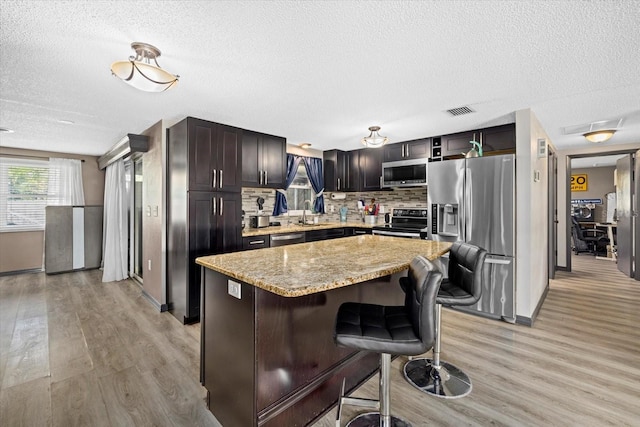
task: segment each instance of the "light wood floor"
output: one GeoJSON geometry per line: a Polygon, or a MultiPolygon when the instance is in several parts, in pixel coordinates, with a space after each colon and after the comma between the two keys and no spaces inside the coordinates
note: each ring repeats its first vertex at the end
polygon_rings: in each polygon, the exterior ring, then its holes
{"type": "MultiPolygon", "coordinates": [[[[219,426],[204,404],[204,390],[199,384],[199,325],[183,326],[168,313],[158,313],[143,297],[138,286],[130,281],[102,284],[99,270],[51,276],[39,274],[0,277],[0,426],[110,426],[219,426]]],[[[559,272],[533,328],[493,321],[448,310],[443,311],[443,360],[456,364],[472,377],[473,391],[467,398],[443,401],[420,393],[403,380],[400,368],[405,359],[395,360],[392,371],[392,411],[417,426],[436,425],[448,426],[471,425],[545,426],[640,425],[640,283],[622,276],[613,263],[584,255],[573,258],[573,273],[559,272]]],[[[377,376],[354,393],[359,396],[376,397],[377,376]]],[[[335,409],[316,423],[313,427],[334,427],[335,409]]],[[[353,414],[351,408],[345,407],[345,418],[353,414]]]]}

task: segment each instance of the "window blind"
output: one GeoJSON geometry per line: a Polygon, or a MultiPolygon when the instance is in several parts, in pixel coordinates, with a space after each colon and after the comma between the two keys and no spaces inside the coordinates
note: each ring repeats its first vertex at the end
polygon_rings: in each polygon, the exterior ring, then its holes
{"type": "Polygon", "coordinates": [[[45,207],[47,203],[47,198],[49,183],[49,160],[40,160],[0,157],[0,232],[13,231],[28,231],[45,230],[45,207]]]}

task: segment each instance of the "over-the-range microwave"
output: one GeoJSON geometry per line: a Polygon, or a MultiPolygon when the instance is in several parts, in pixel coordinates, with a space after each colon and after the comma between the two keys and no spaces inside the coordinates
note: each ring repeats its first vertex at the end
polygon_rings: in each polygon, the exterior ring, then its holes
{"type": "Polygon", "coordinates": [[[428,159],[417,159],[388,162],[382,163],[382,187],[402,187],[427,186],[427,175],[428,159]]]}

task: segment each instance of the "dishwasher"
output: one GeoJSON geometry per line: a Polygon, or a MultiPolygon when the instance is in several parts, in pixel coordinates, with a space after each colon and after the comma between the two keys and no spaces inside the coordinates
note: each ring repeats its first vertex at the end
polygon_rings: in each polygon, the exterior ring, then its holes
{"type": "Polygon", "coordinates": [[[305,243],[305,232],[300,232],[296,233],[274,234],[270,236],[270,247],[275,247],[288,245],[300,243],[305,243]]]}

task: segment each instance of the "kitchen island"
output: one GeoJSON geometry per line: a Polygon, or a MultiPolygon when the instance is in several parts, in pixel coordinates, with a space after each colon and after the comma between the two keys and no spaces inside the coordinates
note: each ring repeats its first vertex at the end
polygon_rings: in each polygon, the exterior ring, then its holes
{"type": "Polygon", "coordinates": [[[204,257],[195,260],[203,269],[201,320],[201,380],[208,392],[208,407],[225,427],[242,426],[280,426],[307,425],[332,407],[337,400],[342,379],[346,378],[346,390],[352,390],[377,371],[379,358],[375,353],[359,352],[335,346],[333,339],[335,316],[340,305],[347,301],[360,301],[379,304],[402,305],[404,296],[398,283],[414,256],[421,255],[432,260],[446,253],[450,247],[448,243],[383,236],[365,235],[338,239],[204,257]]]}

